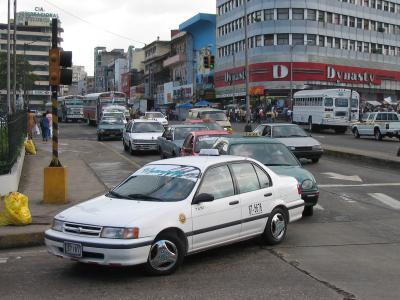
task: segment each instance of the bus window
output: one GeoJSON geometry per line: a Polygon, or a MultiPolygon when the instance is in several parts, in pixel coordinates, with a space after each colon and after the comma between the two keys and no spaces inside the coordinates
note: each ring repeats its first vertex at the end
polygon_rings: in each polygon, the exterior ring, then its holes
{"type": "Polygon", "coordinates": [[[348,107],[348,99],[344,98],[336,98],[335,101],[335,107],[348,107]]]}
{"type": "Polygon", "coordinates": [[[351,107],[354,108],[358,108],[358,99],[353,99],[355,98],[351,99],[351,107]]]}
{"type": "Polygon", "coordinates": [[[324,103],[325,106],[328,107],[333,107],[333,98],[325,98],[324,103]]]}

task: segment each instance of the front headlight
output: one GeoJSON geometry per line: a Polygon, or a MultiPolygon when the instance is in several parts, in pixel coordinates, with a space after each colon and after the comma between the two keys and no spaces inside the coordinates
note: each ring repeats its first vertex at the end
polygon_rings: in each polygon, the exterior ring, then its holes
{"type": "Polygon", "coordinates": [[[308,179],[307,179],[303,181],[301,185],[302,190],[308,190],[313,188],[314,184],[312,180],[308,179]]]}
{"type": "Polygon", "coordinates": [[[290,149],[288,150],[295,151],[296,149],[296,147],[292,146],[287,147],[290,149]]]}
{"type": "Polygon", "coordinates": [[[63,223],[62,221],[55,219],[53,219],[52,229],[56,231],[62,232],[63,230],[64,221],[63,223]]]}
{"type": "Polygon", "coordinates": [[[312,147],[314,151],[315,150],[322,150],[322,149],[321,145],[316,145],[312,147]]]}
{"type": "Polygon", "coordinates": [[[115,239],[138,239],[139,235],[139,228],[136,227],[132,228],[126,228],[108,227],[104,227],[102,231],[101,236],[102,238],[115,239]]]}

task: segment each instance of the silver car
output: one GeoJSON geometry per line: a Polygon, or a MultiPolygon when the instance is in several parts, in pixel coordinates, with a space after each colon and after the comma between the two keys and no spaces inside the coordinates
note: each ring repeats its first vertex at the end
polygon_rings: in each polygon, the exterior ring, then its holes
{"type": "Polygon", "coordinates": [[[287,146],[293,153],[298,159],[302,158],[311,159],[314,163],[318,162],[323,153],[323,150],[320,143],[316,140],[308,135],[304,130],[297,125],[293,124],[271,123],[259,125],[253,132],[258,135],[275,138],[287,146]]]}

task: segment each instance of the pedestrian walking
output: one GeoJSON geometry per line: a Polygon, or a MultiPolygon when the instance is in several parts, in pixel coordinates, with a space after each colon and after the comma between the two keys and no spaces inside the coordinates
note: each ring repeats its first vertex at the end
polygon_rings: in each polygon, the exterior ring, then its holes
{"type": "Polygon", "coordinates": [[[36,117],[33,111],[31,110],[29,110],[28,115],[28,120],[27,129],[28,139],[32,139],[33,137],[33,131],[36,129],[37,123],[36,117]]]}
{"type": "Polygon", "coordinates": [[[42,135],[43,141],[46,142],[48,141],[50,133],[50,130],[49,121],[46,115],[46,113],[43,113],[42,118],[40,122],[40,124],[42,135]]]}
{"type": "Polygon", "coordinates": [[[47,137],[51,138],[53,133],[52,122],[52,115],[48,110],[46,113],[46,118],[48,119],[49,125],[49,136],[47,137]]]}

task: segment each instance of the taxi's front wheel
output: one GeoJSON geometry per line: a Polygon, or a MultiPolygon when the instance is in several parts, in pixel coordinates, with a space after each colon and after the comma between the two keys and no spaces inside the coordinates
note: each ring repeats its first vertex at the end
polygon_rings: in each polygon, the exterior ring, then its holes
{"type": "Polygon", "coordinates": [[[283,209],[278,207],[274,209],[271,213],[269,217],[264,231],[262,235],[262,238],[265,243],[270,245],[274,245],[278,244],[283,241],[286,235],[287,229],[287,213],[283,209]]]}
{"type": "Polygon", "coordinates": [[[168,234],[161,236],[155,240],[151,247],[146,265],[146,271],[151,275],[168,275],[174,273],[177,269],[182,263],[184,258],[184,247],[182,241],[177,237],[173,235],[168,234]]]}

